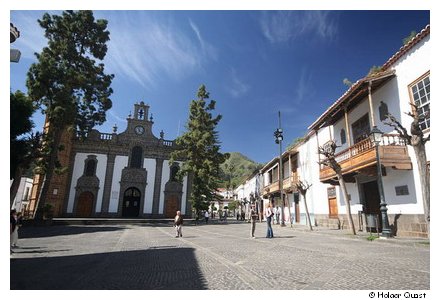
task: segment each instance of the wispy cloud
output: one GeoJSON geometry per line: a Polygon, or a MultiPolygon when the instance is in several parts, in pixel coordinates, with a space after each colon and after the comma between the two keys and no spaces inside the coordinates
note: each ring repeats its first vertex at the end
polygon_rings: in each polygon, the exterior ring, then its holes
{"type": "MultiPolygon", "coordinates": [[[[201,49],[190,37],[170,20],[163,17],[159,18],[145,12],[115,12],[108,16],[104,15],[109,21],[109,29],[111,36],[107,58],[109,70],[120,76],[126,76],[147,88],[155,84],[159,78],[168,77],[179,79],[200,67],[203,61],[210,54],[203,51],[211,51],[209,45],[205,43],[198,32],[198,41],[205,44],[205,50],[201,49]]],[[[194,24],[190,27],[196,28],[194,24]]]]}
{"type": "Polygon", "coordinates": [[[11,22],[17,27],[20,32],[20,37],[10,47],[20,49],[21,55],[24,58],[31,59],[35,59],[34,53],[39,53],[47,44],[47,40],[44,36],[44,31],[39,25],[37,20],[42,18],[44,12],[38,11],[11,11],[11,22]]]}
{"type": "Polygon", "coordinates": [[[296,104],[300,104],[304,102],[306,100],[310,98],[313,93],[312,84],[312,77],[310,72],[308,72],[304,67],[301,71],[300,76],[296,85],[295,96],[296,96],[295,100],[294,100],[296,104]]]}
{"type": "Polygon", "coordinates": [[[215,60],[217,60],[218,54],[218,52],[216,48],[210,44],[204,39],[203,39],[200,31],[197,25],[196,25],[190,18],[189,23],[197,38],[200,44],[202,52],[206,57],[211,58],[215,60]]]}
{"type": "Polygon", "coordinates": [[[232,97],[237,98],[242,96],[247,93],[247,92],[250,88],[250,86],[238,78],[237,72],[233,67],[230,72],[230,76],[231,82],[230,86],[228,86],[228,91],[231,95],[232,97]]]}
{"type": "Polygon", "coordinates": [[[126,119],[123,118],[119,116],[115,113],[113,109],[112,109],[108,111],[109,115],[113,118],[112,119],[120,123],[126,123],[126,119]]]}
{"type": "Polygon", "coordinates": [[[306,34],[316,38],[325,39],[333,39],[336,37],[338,28],[336,20],[329,11],[279,11],[275,12],[263,12],[262,16],[260,19],[260,24],[263,35],[272,43],[282,43],[295,40],[300,37],[306,34]]]}
{"type": "MultiPolygon", "coordinates": [[[[108,20],[108,29],[110,33],[110,40],[107,44],[108,48],[107,54],[104,60],[107,72],[115,74],[119,78],[124,77],[136,82],[147,89],[157,84],[158,79],[168,78],[179,79],[201,69],[206,62],[217,58],[217,49],[204,39],[195,22],[191,20],[186,24],[177,24],[168,14],[143,11],[94,11],[95,19],[103,18],[108,20]]],[[[11,20],[20,30],[21,36],[12,46],[20,49],[23,57],[34,59],[33,52],[41,52],[42,48],[47,45],[47,40],[44,36],[44,32],[36,21],[43,16],[43,11],[12,11],[11,20]]],[[[50,12],[59,14],[62,12],[50,12]]]]}

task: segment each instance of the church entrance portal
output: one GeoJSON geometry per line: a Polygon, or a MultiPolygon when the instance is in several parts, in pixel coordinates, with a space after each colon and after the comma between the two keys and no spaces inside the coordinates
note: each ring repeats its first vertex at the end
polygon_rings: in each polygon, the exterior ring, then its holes
{"type": "Polygon", "coordinates": [[[137,217],[139,216],[140,204],[141,195],[139,190],[135,188],[129,188],[124,192],[124,196],[122,210],[122,216],[125,217],[137,217]]]}
{"type": "Polygon", "coordinates": [[[166,201],[166,206],[165,217],[168,218],[174,218],[178,209],[178,197],[175,195],[169,195],[166,201]]]}
{"type": "Polygon", "coordinates": [[[77,217],[91,217],[93,209],[93,203],[94,197],[93,193],[89,192],[82,192],[79,197],[76,212],[77,217]]]}

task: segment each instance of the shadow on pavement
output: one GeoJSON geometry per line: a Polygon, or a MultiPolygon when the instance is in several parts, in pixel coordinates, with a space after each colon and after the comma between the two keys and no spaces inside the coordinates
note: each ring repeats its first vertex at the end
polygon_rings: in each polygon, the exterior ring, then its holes
{"type": "Polygon", "coordinates": [[[200,270],[192,248],[180,248],[158,247],[153,249],[121,252],[115,252],[70,256],[11,259],[10,270],[10,290],[147,290],[154,289],[177,290],[198,290],[207,289],[206,281],[200,270]]]}
{"type": "Polygon", "coordinates": [[[124,227],[110,226],[65,226],[61,225],[59,226],[26,226],[22,227],[19,231],[19,239],[32,238],[37,238],[57,236],[64,235],[70,235],[87,233],[102,232],[108,232],[126,229],[124,227]]]}

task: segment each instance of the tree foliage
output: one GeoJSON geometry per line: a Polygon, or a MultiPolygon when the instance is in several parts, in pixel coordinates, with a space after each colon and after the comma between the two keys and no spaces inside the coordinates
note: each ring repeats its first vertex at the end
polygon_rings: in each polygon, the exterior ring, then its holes
{"type": "Polygon", "coordinates": [[[180,169],[177,175],[181,180],[185,174],[192,176],[192,183],[191,200],[192,206],[197,212],[208,209],[210,203],[215,200],[215,192],[218,188],[221,174],[220,166],[230,155],[220,153],[220,144],[216,127],[221,119],[222,115],[213,116],[212,112],[215,108],[216,103],[213,99],[209,100],[209,94],[203,84],[197,92],[197,100],[192,100],[190,105],[188,121],[186,125],[186,132],[181,136],[177,138],[176,142],[178,149],[171,154],[170,164],[178,160],[184,160],[180,169]]]}
{"type": "Polygon", "coordinates": [[[47,13],[37,22],[45,31],[45,36],[48,40],[48,45],[44,47],[41,53],[36,53],[37,62],[32,64],[29,70],[26,83],[29,96],[45,115],[49,125],[46,129],[44,143],[48,156],[47,160],[42,161],[41,169],[45,173],[46,179],[42,190],[39,207],[43,207],[46,193],[53,173],[56,167],[60,167],[58,161],[58,151],[62,150],[62,145],[60,145],[61,135],[66,128],[79,132],[82,137],[95,126],[101,124],[105,121],[106,111],[112,107],[112,103],[109,97],[113,92],[110,86],[114,76],[105,74],[103,60],[107,51],[106,43],[109,39],[109,33],[106,20],[95,20],[92,11],[66,11],[59,15],[51,15],[47,13]]]}
{"type": "Polygon", "coordinates": [[[417,34],[417,32],[415,31],[411,31],[411,33],[406,37],[402,40],[402,44],[405,45],[414,38],[417,34]]]}
{"type": "Polygon", "coordinates": [[[14,179],[10,189],[10,198],[11,206],[17,193],[21,177],[23,176],[25,171],[29,169],[31,164],[39,155],[39,150],[41,146],[41,136],[38,132],[32,135],[31,131],[34,125],[31,119],[32,116],[35,111],[35,108],[32,102],[25,94],[18,90],[14,93],[10,93],[10,179],[14,179]]]}

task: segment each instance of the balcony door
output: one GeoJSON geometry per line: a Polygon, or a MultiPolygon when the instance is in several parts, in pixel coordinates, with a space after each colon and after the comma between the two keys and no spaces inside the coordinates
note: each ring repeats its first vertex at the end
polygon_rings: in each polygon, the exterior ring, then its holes
{"type": "Polygon", "coordinates": [[[355,144],[369,137],[370,130],[371,132],[369,120],[368,113],[367,113],[359,119],[352,124],[352,128],[353,140],[355,144]]]}

